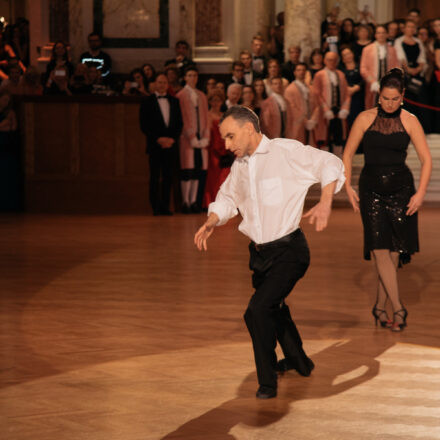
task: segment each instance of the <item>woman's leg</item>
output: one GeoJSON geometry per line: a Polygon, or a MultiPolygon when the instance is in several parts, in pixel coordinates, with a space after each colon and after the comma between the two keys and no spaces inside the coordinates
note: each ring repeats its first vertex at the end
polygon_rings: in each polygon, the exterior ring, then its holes
{"type": "MultiPolygon", "coordinates": [[[[377,307],[383,309],[382,304],[384,307],[387,297],[391,302],[394,313],[402,309],[402,305],[400,301],[397,278],[397,274],[398,252],[391,252],[387,249],[377,249],[372,251],[375,259],[376,267],[380,282],[379,281],[378,296],[378,303],[377,307]]],[[[403,323],[402,319],[399,315],[395,315],[396,323],[403,323]]]]}
{"type": "MultiPolygon", "coordinates": [[[[382,282],[377,269],[377,265],[376,263],[377,283],[377,291],[376,306],[378,309],[385,310],[386,305],[388,297],[386,290],[382,282]]],[[[396,269],[396,272],[398,267],[399,259],[399,253],[397,252],[390,252],[391,258],[396,269]]]]}

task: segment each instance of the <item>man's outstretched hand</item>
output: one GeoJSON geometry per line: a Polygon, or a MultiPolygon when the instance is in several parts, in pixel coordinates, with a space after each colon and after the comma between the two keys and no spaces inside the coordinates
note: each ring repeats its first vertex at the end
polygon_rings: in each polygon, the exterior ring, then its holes
{"type": "Polygon", "coordinates": [[[323,202],[319,202],[313,207],[305,214],[304,213],[303,218],[309,218],[309,224],[316,224],[316,231],[320,231],[324,230],[327,226],[329,217],[331,212],[331,205],[323,202]]]}
{"type": "Polygon", "coordinates": [[[219,222],[219,218],[216,213],[211,213],[208,218],[208,219],[199,229],[196,233],[194,237],[194,242],[197,247],[200,251],[207,250],[207,239],[210,237],[214,230],[215,225],[219,222]]]}

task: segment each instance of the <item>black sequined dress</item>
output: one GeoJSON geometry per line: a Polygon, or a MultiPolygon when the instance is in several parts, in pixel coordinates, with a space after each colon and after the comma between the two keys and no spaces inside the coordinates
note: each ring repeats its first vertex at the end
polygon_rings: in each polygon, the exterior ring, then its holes
{"type": "Polygon", "coordinates": [[[364,229],[364,259],[371,259],[370,252],[375,249],[386,249],[400,253],[400,263],[409,263],[412,254],[419,251],[417,213],[410,216],[406,216],[407,205],[411,197],[415,192],[414,180],[411,172],[405,163],[410,138],[403,125],[400,118],[401,108],[393,113],[387,113],[378,106],[378,114],[374,121],[365,133],[362,141],[365,159],[365,165],[360,176],[359,185],[360,208],[364,229]]]}

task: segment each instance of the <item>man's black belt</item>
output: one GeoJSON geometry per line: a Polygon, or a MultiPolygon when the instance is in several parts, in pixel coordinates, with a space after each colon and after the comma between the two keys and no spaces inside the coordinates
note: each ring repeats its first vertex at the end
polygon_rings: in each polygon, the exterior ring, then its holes
{"type": "Polygon", "coordinates": [[[252,241],[253,242],[251,242],[253,246],[258,252],[267,249],[279,247],[293,241],[293,239],[297,237],[301,232],[301,228],[297,229],[291,233],[276,240],[269,242],[261,244],[258,244],[252,241]]]}

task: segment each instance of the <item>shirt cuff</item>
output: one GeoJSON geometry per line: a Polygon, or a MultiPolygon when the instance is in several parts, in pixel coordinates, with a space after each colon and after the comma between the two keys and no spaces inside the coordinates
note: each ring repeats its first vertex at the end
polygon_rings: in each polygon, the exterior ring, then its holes
{"type": "Polygon", "coordinates": [[[238,214],[238,210],[235,208],[233,209],[227,206],[220,202],[213,202],[209,205],[208,210],[208,217],[211,213],[215,213],[219,218],[219,220],[216,225],[216,226],[220,226],[225,224],[231,218],[238,214]]]}
{"type": "Polygon", "coordinates": [[[342,161],[338,158],[335,155],[324,168],[322,172],[321,181],[321,188],[322,188],[331,183],[336,181],[335,191],[334,192],[335,194],[339,192],[344,184],[345,180],[346,180],[344,170],[344,166],[342,161]]]}

